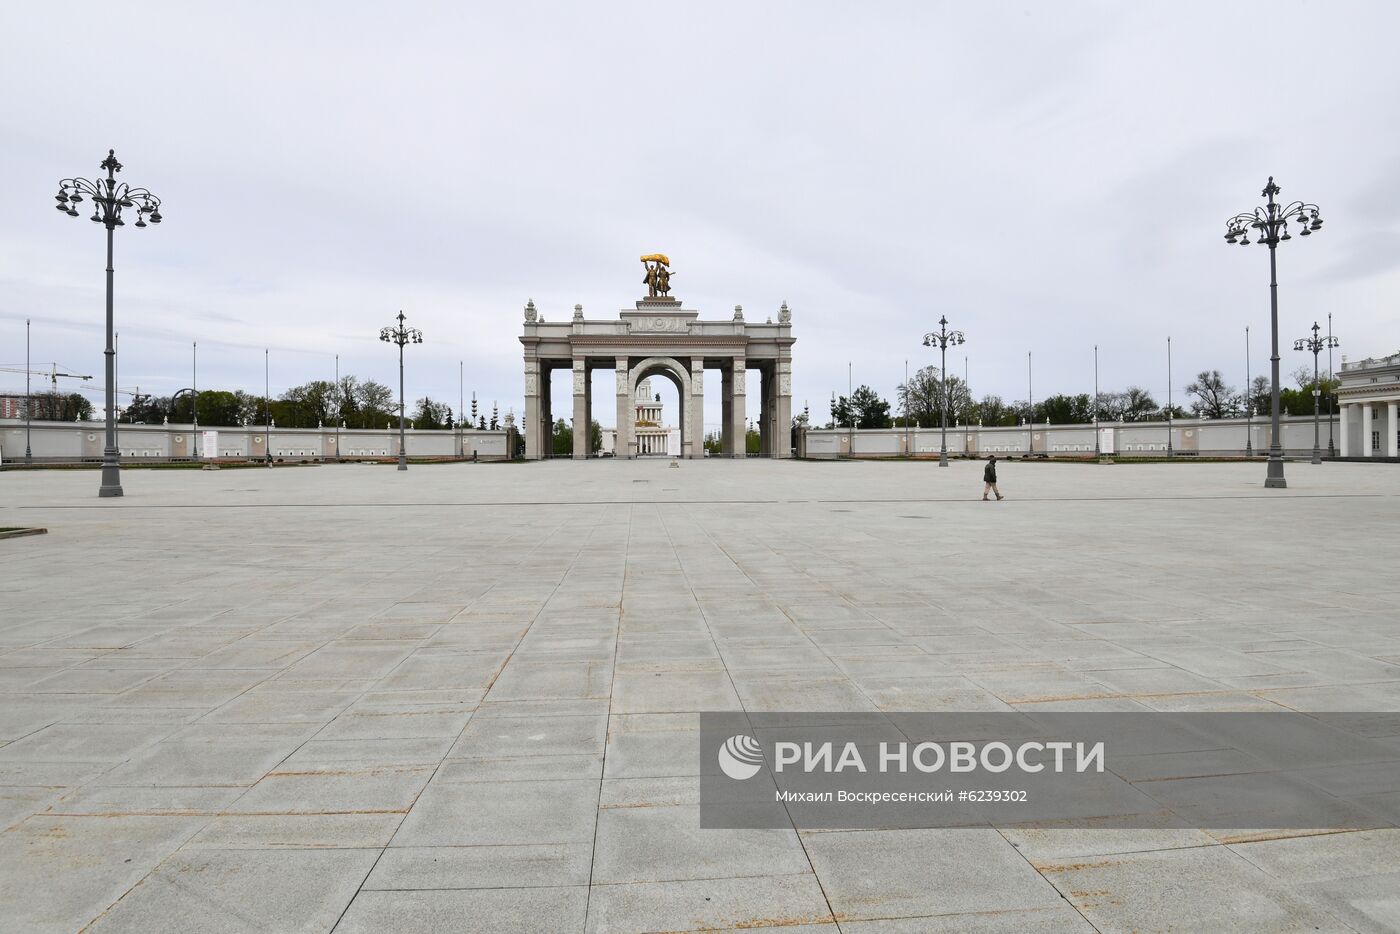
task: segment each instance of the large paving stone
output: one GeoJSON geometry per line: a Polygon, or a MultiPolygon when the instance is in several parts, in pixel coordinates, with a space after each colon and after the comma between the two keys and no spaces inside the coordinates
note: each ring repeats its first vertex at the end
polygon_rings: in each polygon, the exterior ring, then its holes
{"type": "MultiPolygon", "coordinates": [[[[1007,465],[1008,502],[980,504],[979,464],[717,462],[540,464],[254,471],[126,471],[124,499],[97,501],[90,471],[0,474],[0,524],[45,524],[49,536],[0,542],[0,819],[0,916],[18,930],[77,931],[90,922],[150,931],[235,929],[250,889],[266,889],[270,931],[340,923],[340,930],[810,930],[1023,932],[1101,930],[1386,930],[1395,928],[1393,831],[1220,833],[1127,827],[807,833],[699,831],[695,712],[707,710],[1358,710],[1357,731],[1375,730],[1365,712],[1400,710],[1400,644],[1391,589],[1377,586],[1374,569],[1400,558],[1400,504],[1387,466],[1291,465],[1289,490],[1263,491],[1261,464],[1007,465]],[[1301,528],[1328,546],[1326,574],[1284,574],[1268,542],[1296,542],[1301,528]]],[[[1357,796],[1377,820],[1400,821],[1400,800],[1384,793],[1384,772],[1338,767],[1309,774],[1325,790],[1357,796]]],[[[1146,755],[1124,766],[1167,779],[1171,766],[1146,755]]]]}
{"type": "Polygon", "coordinates": [[[377,856],[378,850],[321,849],[238,851],[202,850],[177,852],[147,876],[92,926],[93,934],[146,934],[153,931],[181,930],[254,934],[271,930],[309,934],[329,931],[347,906],[377,856]]]}

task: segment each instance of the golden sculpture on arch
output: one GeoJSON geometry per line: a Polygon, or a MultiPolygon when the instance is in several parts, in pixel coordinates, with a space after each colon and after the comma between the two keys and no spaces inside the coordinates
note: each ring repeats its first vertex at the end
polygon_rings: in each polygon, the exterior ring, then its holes
{"type": "Polygon", "coordinates": [[[640,258],[646,269],[643,280],[649,289],[648,298],[667,297],[670,289],[669,281],[672,274],[669,269],[669,259],[664,253],[643,254],[640,258]]]}

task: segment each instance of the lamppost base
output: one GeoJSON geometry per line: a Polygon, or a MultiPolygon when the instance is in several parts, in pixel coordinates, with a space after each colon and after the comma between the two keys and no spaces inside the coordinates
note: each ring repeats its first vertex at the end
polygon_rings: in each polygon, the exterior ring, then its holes
{"type": "Polygon", "coordinates": [[[1320,465],[1322,462],[1321,451],[1317,448],[1313,449],[1311,463],[1314,465],[1320,465]]]}
{"type": "Polygon", "coordinates": [[[1328,454],[1328,458],[1336,458],[1336,451],[1334,443],[1329,439],[1328,454]]]}
{"type": "Polygon", "coordinates": [[[1282,489],[1288,487],[1284,476],[1284,465],[1281,455],[1271,455],[1267,463],[1265,487],[1282,489]]]}
{"type": "Polygon", "coordinates": [[[949,463],[947,454],[946,450],[940,452],[939,467],[948,467],[949,463]]]}
{"type": "Polygon", "coordinates": [[[401,455],[398,461],[397,469],[401,471],[407,470],[407,464],[405,458],[401,455]]]}
{"type": "Polygon", "coordinates": [[[119,497],[125,495],[120,480],[119,465],[114,462],[106,462],[101,469],[101,482],[98,494],[100,498],[119,497]]]}

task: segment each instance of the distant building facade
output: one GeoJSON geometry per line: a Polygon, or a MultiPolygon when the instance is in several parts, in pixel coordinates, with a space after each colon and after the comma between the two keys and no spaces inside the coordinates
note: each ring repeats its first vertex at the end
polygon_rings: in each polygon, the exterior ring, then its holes
{"type": "MultiPolygon", "coordinates": [[[[650,377],[639,382],[634,398],[634,430],[638,456],[680,456],[681,450],[680,429],[665,425],[662,398],[653,392],[650,377]]],[[[615,456],[617,432],[615,428],[604,428],[601,453],[615,456]]]]}
{"type": "Polygon", "coordinates": [[[1397,421],[1397,410],[1400,406],[1400,352],[1385,357],[1349,362],[1344,355],[1339,373],[1338,401],[1340,409],[1338,454],[1343,457],[1400,457],[1400,425],[1397,421]]]}

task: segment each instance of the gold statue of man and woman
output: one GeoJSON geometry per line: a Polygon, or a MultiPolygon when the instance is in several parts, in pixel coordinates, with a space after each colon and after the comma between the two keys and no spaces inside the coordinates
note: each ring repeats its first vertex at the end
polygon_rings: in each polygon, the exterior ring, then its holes
{"type": "Polygon", "coordinates": [[[655,253],[641,256],[640,259],[646,269],[643,281],[649,288],[648,296],[652,298],[661,297],[667,297],[670,289],[669,281],[672,274],[669,269],[669,258],[664,254],[655,253]]]}

